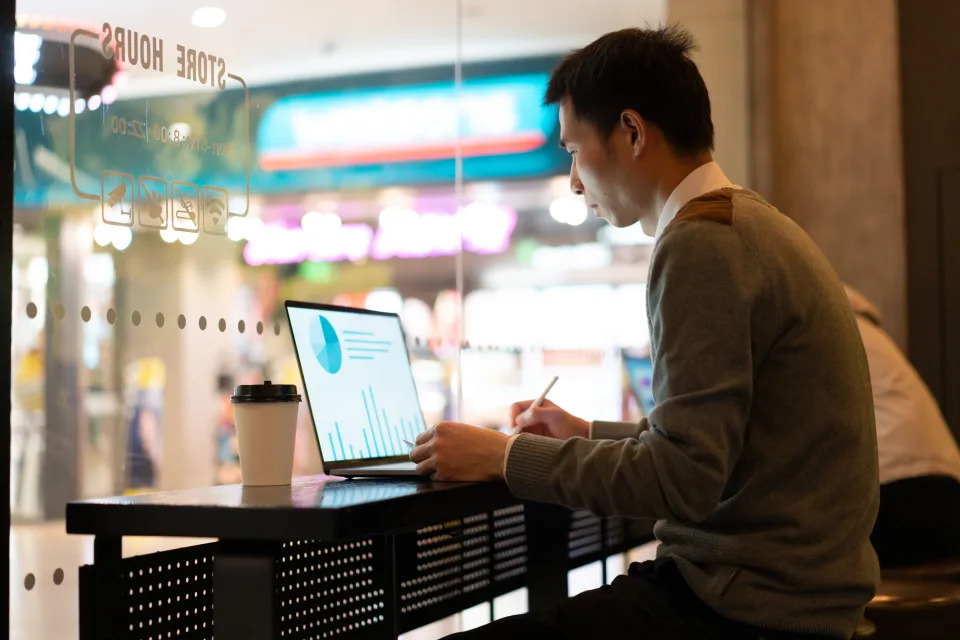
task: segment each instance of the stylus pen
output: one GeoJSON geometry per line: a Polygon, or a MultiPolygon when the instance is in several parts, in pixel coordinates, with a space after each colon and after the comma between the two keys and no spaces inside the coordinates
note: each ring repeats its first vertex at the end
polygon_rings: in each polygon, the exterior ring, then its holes
{"type": "MultiPolygon", "coordinates": [[[[554,385],[558,380],[558,376],[555,375],[541,394],[524,413],[529,412],[541,406],[547,395],[554,385]]],[[[515,426],[510,432],[514,434],[518,433],[517,429],[515,426]]]]}
{"type": "Polygon", "coordinates": [[[410,440],[403,439],[403,442],[408,445],[411,449],[415,447],[415,445],[414,443],[409,441],[410,440]]]}
{"type": "Polygon", "coordinates": [[[538,397],[528,409],[527,411],[538,408],[541,406],[547,395],[557,381],[559,376],[555,375],[539,397],[538,397]]]}

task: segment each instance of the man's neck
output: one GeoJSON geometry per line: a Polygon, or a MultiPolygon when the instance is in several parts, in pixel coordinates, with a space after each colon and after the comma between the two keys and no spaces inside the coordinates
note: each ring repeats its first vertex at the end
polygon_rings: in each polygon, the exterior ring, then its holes
{"type": "Polygon", "coordinates": [[[655,192],[654,215],[659,216],[670,196],[681,182],[696,169],[714,160],[709,152],[703,152],[691,158],[683,159],[675,159],[673,163],[668,163],[658,180],[655,192]]]}

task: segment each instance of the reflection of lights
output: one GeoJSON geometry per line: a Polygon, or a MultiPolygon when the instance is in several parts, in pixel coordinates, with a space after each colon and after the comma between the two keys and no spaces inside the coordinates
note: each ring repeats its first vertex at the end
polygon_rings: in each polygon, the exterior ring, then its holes
{"type": "Polygon", "coordinates": [[[516,224],[516,212],[511,209],[495,205],[479,202],[473,202],[462,208],[460,215],[461,230],[464,248],[475,253],[486,254],[500,253],[506,250],[509,246],[511,234],[516,224]]]}
{"type": "Polygon", "coordinates": [[[178,232],[174,229],[168,227],[161,230],[159,234],[162,240],[167,243],[175,243],[178,239],[178,232]]]}
{"type": "Polygon", "coordinates": [[[41,35],[15,32],[14,37],[14,78],[16,84],[26,85],[35,83],[37,73],[35,65],[39,59],[42,40],[41,35]]]}
{"type": "Polygon", "coordinates": [[[105,287],[110,287],[115,284],[116,276],[113,257],[108,253],[95,253],[88,256],[84,263],[84,274],[87,282],[105,287]]]}
{"type": "Polygon", "coordinates": [[[43,111],[48,115],[54,114],[57,110],[60,102],[59,98],[55,95],[48,95],[45,99],[43,107],[43,111]]]}
{"type": "Polygon", "coordinates": [[[101,92],[102,99],[102,103],[106,105],[110,105],[116,100],[117,96],[117,88],[113,85],[106,85],[101,92]]]}
{"type": "Polygon", "coordinates": [[[89,98],[87,106],[91,110],[96,110],[101,104],[101,98],[98,94],[94,94],[89,98]]]}
{"type": "Polygon", "coordinates": [[[126,227],[112,226],[111,231],[112,238],[111,243],[116,250],[123,251],[129,247],[133,239],[133,234],[130,228],[126,227]]]}
{"type": "Polygon", "coordinates": [[[244,239],[245,235],[245,231],[244,227],[246,222],[245,218],[239,217],[232,217],[228,219],[226,226],[227,236],[231,241],[238,242],[244,239]]]}
{"type": "Polygon", "coordinates": [[[194,244],[197,240],[200,234],[195,233],[180,231],[178,234],[178,241],[187,246],[194,244]]]}
{"type": "Polygon", "coordinates": [[[226,17],[226,13],[224,9],[216,7],[201,7],[193,12],[191,21],[194,26],[202,28],[213,28],[221,26],[225,21],[226,17]]]}
{"type": "Polygon", "coordinates": [[[175,130],[179,132],[182,139],[190,136],[192,131],[192,127],[188,123],[184,122],[175,122],[170,125],[170,130],[175,130]]]}
{"type": "Polygon", "coordinates": [[[96,244],[102,247],[108,246],[111,242],[113,236],[111,227],[100,221],[94,228],[93,237],[96,244]]]}
{"type": "Polygon", "coordinates": [[[70,107],[69,98],[65,97],[60,99],[57,111],[58,115],[65,117],[69,115],[70,111],[70,107]]]}
{"type": "Polygon", "coordinates": [[[45,96],[42,94],[34,94],[30,100],[29,107],[30,111],[36,113],[40,112],[43,108],[45,100],[45,96]]]}
{"type": "Polygon", "coordinates": [[[75,100],[74,108],[77,114],[83,113],[86,107],[86,103],[83,98],[79,98],[75,100]]]}
{"type": "Polygon", "coordinates": [[[23,111],[29,108],[32,96],[30,93],[18,92],[15,96],[15,105],[18,110],[23,111]]]}
{"type": "Polygon", "coordinates": [[[549,211],[552,218],[558,222],[576,226],[584,222],[587,218],[588,213],[586,205],[581,198],[565,197],[554,199],[550,204],[549,211]]]}
{"type": "Polygon", "coordinates": [[[371,310],[392,313],[400,313],[403,309],[403,300],[401,295],[394,289],[379,289],[370,292],[366,297],[364,305],[366,309],[371,310]]]}
{"type": "Polygon", "coordinates": [[[342,221],[338,215],[334,213],[324,213],[316,211],[310,211],[305,213],[301,220],[301,227],[306,234],[319,236],[338,233],[342,226],[342,221]]]}
{"type": "Polygon", "coordinates": [[[379,215],[379,223],[381,227],[388,226],[415,226],[418,224],[420,217],[416,211],[408,208],[390,206],[383,209],[379,215]]]}
{"type": "Polygon", "coordinates": [[[129,81],[129,76],[127,72],[123,71],[119,71],[114,73],[111,79],[111,84],[118,88],[121,88],[127,85],[129,81]]]}
{"type": "Polygon", "coordinates": [[[237,242],[255,237],[263,227],[263,222],[259,218],[241,217],[230,217],[227,222],[227,236],[232,241],[237,242]]]}
{"type": "Polygon", "coordinates": [[[48,279],[49,272],[47,258],[38,256],[31,259],[28,265],[27,272],[27,279],[32,289],[41,289],[46,286],[48,279]]]}
{"type": "Polygon", "coordinates": [[[612,252],[609,246],[594,242],[563,246],[545,246],[536,248],[533,252],[531,258],[532,266],[539,269],[551,271],[590,270],[599,269],[609,266],[612,262],[612,252]]]}

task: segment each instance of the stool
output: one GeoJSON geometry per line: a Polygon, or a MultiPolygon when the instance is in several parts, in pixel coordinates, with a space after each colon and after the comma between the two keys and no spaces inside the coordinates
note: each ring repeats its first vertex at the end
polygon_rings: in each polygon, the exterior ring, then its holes
{"type": "Polygon", "coordinates": [[[951,559],[943,561],[888,569],[882,572],[880,586],[876,595],[866,608],[865,618],[876,627],[869,634],[854,636],[879,640],[957,640],[960,636],[960,559],[951,559]]]}

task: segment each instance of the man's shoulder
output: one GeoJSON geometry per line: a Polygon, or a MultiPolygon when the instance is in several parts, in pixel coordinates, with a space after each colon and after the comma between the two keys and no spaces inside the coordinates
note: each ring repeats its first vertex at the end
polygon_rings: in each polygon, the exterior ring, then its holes
{"type": "Polygon", "coordinates": [[[735,187],[725,187],[704,194],[687,202],[679,211],[669,227],[675,226],[682,226],[683,222],[709,221],[725,225],[733,225],[735,218],[735,213],[739,211],[759,209],[780,214],[775,207],[764,200],[759,194],[746,189],[735,187]]]}

